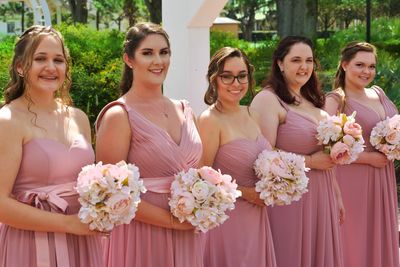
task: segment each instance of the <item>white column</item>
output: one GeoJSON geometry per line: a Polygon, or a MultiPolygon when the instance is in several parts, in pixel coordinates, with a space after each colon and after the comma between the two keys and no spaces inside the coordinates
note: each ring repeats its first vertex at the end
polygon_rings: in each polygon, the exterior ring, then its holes
{"type": "Polygon", "coordinates": [[[204,94],[208,84],[205,78],[210,57],[210,44],[209,29],[215,19],[226,4],[228,0],[162,0],[162,19],[164,28],[170,36],[172,55],[170,69],[166,80],[164,84],[164,93],[171,98],[180,99],[187,99],[190,103],[196,114],[199,115],[206,107],[203,101],[204,94]]]}
{"type": "Polygon", "coordinates": [[[46,0],[30,0],[31,5],[34,13],[34,24],[49,26],[51,26],[51,17],[49,8],[46,0]]]}

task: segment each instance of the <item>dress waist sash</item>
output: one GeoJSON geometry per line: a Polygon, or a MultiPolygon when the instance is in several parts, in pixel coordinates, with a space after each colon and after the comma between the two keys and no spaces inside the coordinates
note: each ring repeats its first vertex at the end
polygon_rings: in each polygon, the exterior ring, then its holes
{"type": "MultiPolygon", "coordinates": [[[[72,182],[70,183],[60,184],[31,189],[15,193],[15,198],[19,201],[43,210],[47,207],[43,204],[46,202],[50,208],[50,212],[65,213],[68,206],[68,202],[61,198],[76,195],[78,194],[74,188],[77,182],[72,182]]],[[[50,267],[49,241],[47,232],[34,231],[35,238],[37,265],[39,267],[50,267]]],[[[54,233],[56,257],[57,267],[70,267],[66,234],[64,233],[54,233]]]]}

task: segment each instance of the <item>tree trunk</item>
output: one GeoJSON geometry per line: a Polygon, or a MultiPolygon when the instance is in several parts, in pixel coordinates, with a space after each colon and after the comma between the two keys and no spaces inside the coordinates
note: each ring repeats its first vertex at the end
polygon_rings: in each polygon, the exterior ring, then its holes
{"type": "Polygon", "coordinates": [[[147,7],[150,14],[150,21],[154,23],[160,24],[162,20],[162,0],[146,0],[144,1],[147,7]]]}
{"type": "Polygon", "coordinates": [[[313,40],[316,38],[317,14],[317,0],[277,0],[278,24],[278,35],[282,38],[289,35],[300,35],[308,37],[313,40]]]}
{"type": "Polygon", "coordinates": [[[87,22],[88,13],[87,6],[87,0],[68,0],[72,17],[74,22],[82,23],[86,24],[87,22]]]}

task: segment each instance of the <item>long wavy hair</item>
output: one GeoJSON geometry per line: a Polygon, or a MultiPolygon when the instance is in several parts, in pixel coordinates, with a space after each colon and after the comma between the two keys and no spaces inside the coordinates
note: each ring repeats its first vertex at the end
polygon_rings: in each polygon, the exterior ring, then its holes
{"type": "Polygon", "coordinates": [[[210,60],[206,77],[208,81],[208,87],[204,97],[204,101],[207,105],[211,105],[217,102],[218,98],[217,81],[218,76],[223,72],[224,66],[227,59],[235,57],[241,58],[244,62],[246,66],[248,74],[249,79],[248,88],[248,92],[252,99],[255,96],[254,87],[255,82],[253,76],[254,72],[254,67],[250,62],[247,56],[244,52],[237,48],[228,47],[224,47],[215,52],[215,53],[210,60]]]}
{"type": "Polygon", "coordinates": [[[45,36],[51,35],[57,40],[58,40],[62,48],[63,55],[65,59],[66,65],[65,81],[55,94],[55,97],[59,99],[64,105],[72,105],[72,100],[69,93],[71,86],[70,61],[69,51],[65,45],[61,34],[51,27],[47,26],[34,25],[27,29],[18,39],[15,45],[13,58],[9,70],[10,79],[5,88],[4,94],[5,104],[8,104],[14,100],[22,96],[26,97],[28,101],[28,108],[34,104],[31,98],[30,98],[28,90],[31,85],[29,83],[29,72],[31,68],[33,60],[33,56],[37,48],[45,36]],[[18,68],[22,68],[22,73],[18,73],[18,68]]]}
{"type": "MultiPolygon", "coordinates": [[[[166,41],[169,49],[170,47],[169,36],[160,25],[148,22],[143,23],[138,23],[129,29],[126,35],[123,47],[123,53],[126,53],[130,59],[134,59],[135,53],[137,49],[141,43],[148,35],[153,34],[158,34],[164,37],[166,41]]],[[[122,77],[120,82],[120,86],[121,94],[122,95],[128,92],[132,85],[133,79],[134,79],[132,70],[125,62],[122,77]]]]}
{"type": "Polygon", "coordinates": [[[271,87],[275,94],[287,104],[296,104],[298,103],[295,97],[291,95],[286,83],[283,75],[278,65],[278,61],[283,61],[292,48],[295,44],[302,43],[310,47],[313,52],[313,58],[315,67],[309,80],[301,87],[300,91],[301,95],[315,106],[321,109],[324,105],[325,97],[320,87],[320,85],[315,70],[319,65],[314,54],[312,41],[308,38],[300,36],[288,36],[281,40],[273,53],[272,60],[271,70],[263,84],[264,87],[271,87]]]}
{"type": "Polygon", "coordinates": [[[345,107],[346,103],[345,78],[346,73],[342,66],[344,62],[349,62],[355,57],[358,52],[366,52],[374,54],[376,61],[377,59],[377,51],[375,46],[369,43],[365,42],[361,42],[355,41],[356,42],[351,42],[346,45],[341,51],[341,55],[335,76],[333,87],[333,91],[339,94],[341,98],[340,109],[342,112],[345,107]]]}

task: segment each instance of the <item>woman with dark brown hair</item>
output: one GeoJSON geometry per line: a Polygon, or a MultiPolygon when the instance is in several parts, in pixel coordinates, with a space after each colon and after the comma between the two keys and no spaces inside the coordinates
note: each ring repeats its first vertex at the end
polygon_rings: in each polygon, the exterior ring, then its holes
{"type": "Polygon", "coordinates": [[[344,210],[341,201],[340,191],[337,185],[332,167],[335,166],[329,155],[324,153],[316,138],[318,122],[328,115],[322,108],[324,104],[324,96],[320,89],[315,71],[316,62],[311,41],[307,38],[298,36],[289,36],[281,40],[274,52],[270,75],[263,90],[254,98],[251,106],[261,115],[261,131],[274,147],[286,151],[304,155],[307,167],[311,169],[307,174],[309,178],[308,192],[298,201],[286,206],[275,206],[269,209],[269,215],[277,262],[277,266],[304,267],[338,267],[343,266],[340,240],[339,235],[339,222],[344,220],[344,210]]]}
{"type": "Polygon", "coordinates": [[[197,131],[192,110],[187,101],[170,99],[162,94],[162,86],[168,71],[171,53],[168,35],[159,25],[148,23],[140,23],[127,30],[123,58],[125,64],[121,85],[122,95],[119,99],[108,104],[98,116],[97,123],[96,159],[105,163],[116,163],[122,160],[137,165],[147,190],[146,194],[141,194],[141,200],[134,220],[128,225],[122,225],[115,228],[105,249],[106,266],[124,267],[157,267],[161,266],[170,267],[203,267],[203,234],[194,232],[193,226],[187,222],[181,223],[170,213],[169,202],[171,184],[176,173],[192,168],[196,168],[200,160],[202,147],[199,135],[197,131]]]}
{"type": "Polygon", "coordinates": [[[249,91],[252,95],[254,82],[253,76],[254,68],[250,63],[246,55],[238,48],[224,47],[217,51],[210,60],[207,76],[209,84],[204,100],[210,107],[202,113],[199,119],[199,129],[203,144],[203,150],[202,163],[215,169],[220,169],[222,173],[231,175],[236,181],[242,193],[242,197],[236,201],[234,210],[228,213],[229,219],[220,226],[210,231],[207,236],[205,266],[209,267],[232,266],[253,266],[276,267],[273,244],[266,206],[255,190],[255,184],[258,180],[253,169],[253,165],[260,152],[271,147],[267,140],[262,136],[259,124],[259,115],[251,108],[240,105],[240,101],[249,91]]]}
{"type": "Polygon", "coordinates": [[[337,167],[337,177],[343,196],[343,200],[347,213],[346,223],[341,228],[343,242],[344,260],[345,266],[364,267],[399,267],[399,261],[397,207],[397,192],[395,171],[393,162],[388,160],[384,154],[376,150],[369,142],[372,128],[379,122],[398,113],[396,106],[389,99],[379,86],[366,87],[374,80],[376,73],[377,55],[375,46],[364,42],[353,42],[346,45],[341,52],[341,57],[335,78],[334,90],[328,94],[325,109],[332,114],[342,112],[349,115],[356,111],[356,120],[362,126],[365,143],[365,148],[356,161],[349,165],[342,165],[337,167]]]}

